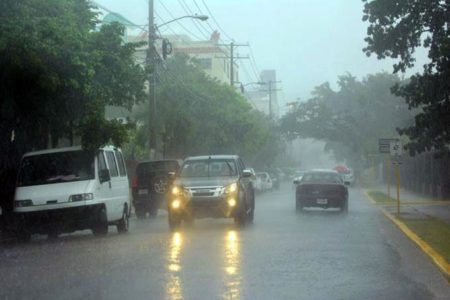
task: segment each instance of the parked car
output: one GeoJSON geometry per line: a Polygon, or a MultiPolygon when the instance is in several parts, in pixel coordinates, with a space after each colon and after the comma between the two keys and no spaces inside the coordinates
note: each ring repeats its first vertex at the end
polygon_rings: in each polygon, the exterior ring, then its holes
{"type": "Polygon", "coordinates": [[[191,222],[196,218],[204,218],[208,217],[217,218],[234,218],[236,225],[244,225],[248,222],[252,222],[254,217],[255,203],[254,191],[251,178],[252,172],[246,168],[241,158],[235,155],[214,155],[212,156],[204,156],[190,157],[185,160],[173,184],[169,199],[168,206],[169,215],[168,219],[170,228],[174,229],[178,227],[182,221],[191,222]]]}
{"type": "Polygon", "coordinates": [[[272,184],[272,188],[277,190],[280,189],[280,183],[281,179],[280,178],[279,173],[275,172],[270,172],[269,175],[270,179],[271,177],[272,184]]]}
{"type": "Polygon", "coordinates": [[[20,165],[14,203],[14,213],[18,238],[28,241],[33,233],[47,234],[51,237],[56,237],[61,233],[66,233],[78,230],[91,229],[95,235],[107,235],[109,225],[115,225],[120,233],[127,232],[131,205],[128,180],[125,165],[121,151],[117,148],[109,146],[104,147],[93,153],[82,150],[81,147],[74,147],[31,152],[24,155],[20,165]]]}
{"type": "Polygon", "coordinates": [[[262,192],[270,190],[274,187],[273,186],[272,180],[270,176],[267,172],[259,172],[257,173],[256,174],[257,178],[259,178],[261,182],[261,190],[262,192]]]}
{"type": "Polygon", "coordinates": [[[341,175],[342,179],[346,185],[350,186],[354,184],[355,180],[354,174],[353,170],[347,167],[347,166],[346,166],[341,165],[337,166],[333,169],[336,171],[341,175]]]}
{"type": "Polygon", "coordinates": [[[181,160],[160,160],[158,161],[148,161],[137,163],[135,174],[132,180],[132,186],[133,204],[137,218],[145,218],[148,212],[150,217],[156,217],[159,208],[166,208],[167,196],[168,189],[172,183],[173,179],[170,174],[176,174],[179,170],[181,166],[181,160]]]}
{"type": "Polygon", "coordinates": [[[340,208],[341,211],[345,213],[348,211],[348,192],[347,188],[344,184],[339,173],[333,170],[313,170],[305,173],[296,188],[296,212],[303,212],[305,208],[311,207],[330,208],[340,208]]]}

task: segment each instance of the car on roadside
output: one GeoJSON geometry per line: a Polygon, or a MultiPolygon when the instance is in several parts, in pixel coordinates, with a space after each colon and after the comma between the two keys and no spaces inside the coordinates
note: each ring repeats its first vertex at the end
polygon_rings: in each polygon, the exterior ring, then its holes
{"type": "Polygon", "coordinates": [[[348,166],[339,165],[334,168],[334,170],[338,172],[341,176],[343,180],[346,185],[351,186],[354,184],[355,180],[355,178],[354,173],[352,169],[347,167],[348,166]]]}
{"type": "Polygon", "coordinates": [[[271,178],[268,172],[258,172],[256,173],[257,179],[258,177],[261,182],[261,184],[260,191],[263,192],[271,190],[273,187],[272,179],[271,178]]]}
{"type": "Polygon", "coordinates": [[[147,213],[151,217],[156,217],[159,209],[161,208],[166,209],[167,196],[167,192],[173,180],[173,175],[177,173],[181,166],[181,160],[165,160],[147,161],[139,162],[136,167],[135,174],[132,180],[132,188],[133,204],[136,216],[141,219],[146,217],[147,213]]]}
{"type": "Polygon", "coordinates": [[[295,201],[296,212],[303,212],[305,208],[316,207],[325,209],[330,208],[340,208],[341,212],[346,213],[348,212],[348,190],[339,173],[333,170],[313,170],[305,172],[305,173],[296,188],[295,201]]]}
{"type": "Polygon", "coordinates": [[[31,152],[24,155],[20,164],[14,202],[14,215],[17,236],[20,240],[28,241],[33,233],[46,234],[51,238],[55,238],[62,233],[68,233],[78,230],[91,229],[94,235],[107,235],[109,225],[115,225],[119,233],[127,232],[131,206],[128,179],[124,160],[120,149],[112,146],[107,146],[93,152],[86,151],[79,147],[72,147],[31,152]]]}
{"type": "Polygon", "coordinates": [[[281,177],[280,177],[278,172],[269,172],[269,177],[271,178],[272,184],[272,188],[278,190],[280,189],[280,185],[281,177]]]}
{"type": "Polygon", "coordinates": [[[240,157],[236,155],[213,155],[209,156],[199,156],[186,158],[172,186],[168,204],[168,221],[171,229],[175,229],[179,227],[182,221],[191,223],[198,218],[233,218],[236,225],[244,225],[249,222],[253,222],[255,207],[255,197],[251,178],[252,172],[248,169],[246,169],[244,163],[240,157]]]}

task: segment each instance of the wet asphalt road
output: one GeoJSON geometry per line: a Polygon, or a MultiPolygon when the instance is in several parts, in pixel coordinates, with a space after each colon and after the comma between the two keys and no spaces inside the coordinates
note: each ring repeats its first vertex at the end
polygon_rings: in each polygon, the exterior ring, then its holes
{"type": "Polygon", "coordinates": [[[236,228],[231,220],[197,220],[194,226],[174,233],[169,231],[164,211],[156,220],[132,220],[130,234],[118,235],[114,227],[110,227],[110,234],[104,238],[97,238],[86,232],[62,236],[56,242],[37,237],[30,244],[0,245],[0,299],[235,299],[450,299],[450,285],[425,255],[396,229],[379,211],[366,200],[359,189],[350,189],[349,215],[345,216],[337,212],[313,211],[303,215],[296,215],[294,211],[294,192],[287,183],[282,189],[258,196],[254,225],[244,229],[236,228]]]}

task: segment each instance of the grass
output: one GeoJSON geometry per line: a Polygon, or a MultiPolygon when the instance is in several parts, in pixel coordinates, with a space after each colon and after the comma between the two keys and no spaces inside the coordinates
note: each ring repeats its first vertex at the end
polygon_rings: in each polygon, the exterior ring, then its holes
{"type": "Polygon", "coordinates": [[[392,204],[396,202],[396,201],[394,198],[386,196],[388,195],[384,193],[379,191],[368,191],[367,194],[378,204],[392,204]]]}
{"type": "Polygon", "coordinates": [[[399,218],[404,224],[424,241],[430,245],[436,251],[450,264],[450,225],[440,220],[433,218],[417,219],[413,219],[399,218]]]}

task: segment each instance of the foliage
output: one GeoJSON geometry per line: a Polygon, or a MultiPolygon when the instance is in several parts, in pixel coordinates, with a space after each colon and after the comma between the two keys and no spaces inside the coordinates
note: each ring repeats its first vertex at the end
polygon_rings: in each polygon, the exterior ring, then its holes
{"type": "Polygon", "coordinates": [[[130,108],[145,97],[144,88],[145,70],[135,62],[133,57],[136,45],[123,43],[124,28],[117,23],[99,26],[96,14],[87,0],[5,0],[0,2],[0,83],[0,179],[11,180],[8,169],[17,168],[18,158],[26,151],[46,148],[50,145],[56,146],[61,138],[67,138],[73,141],[76,134],[81,134],[83,146],[89,149],[96,148],[111,141],[120,144],[126,140],[125,130],[117,122],[105,120],[104,111],[106,104],[130,108]]]}
{"type": "Polygon", "coordinates": [[[398,131],[402,134],[406,134],[411,140],[407,146],[412,154],[432,149],[441,152],[449,152],[450,133],[448,129],[450,125],[450,119],[448,115],[450,108],[450,2],[442,0],[432,0],[428,1],[414,0],[407,1],[399,0],[363,0],[365,3],[363,20],[368,21],[369,25],[366,38],[367,46],[364,50],[367,55],[376,54],[378,58],[383,59],[388,57],[398,60],[394,67],[394,72],[404,72],[415,64],[414,54],[418,48],[427,48],[429,61],[424,67],[423,74],[416,74],[406,83],[394,86],[392,90],[394,94],[405,99],[410,108],[416,108],[421,110],[416,116],[414,124],[398,131]]]}
{"type": "MultiPolygon", "coordinates": [[[[190,155],[223,154],[239,154],[255,164],[254,158],[259,150],[266,146],[269,140],[272,147],[277,145],[278,137],[273,136],[272,131],[274,126],[265,115],[253,110],[244,98],[229,86],[207,76],[205,72],[197,65],[195,59],[190,59],[186,56],[176,55],[168,60],[163,71],[158,72],[159,83],[156,91],[157,99],[157,135],[165,157],[183,158],[190,155]]],[[[146,147],[146,138],[148,134],[148,104],[143,104],[136,110],[135,117],[138,123],[143,124],[135,135],[142,150],[146,147]]],[[[269,162],[277,151],[272,149],[262,158],[269,162]]]]}
{"type": "Polygon", "coordinates": [[[333,91],[327,82],[315,88],[311,100],[299,104],[296,110],[286,115],[281,122],[281,129],[289,139],[302,138],[311,138],[326,141],[326,149],[333,152],[336,159],[348,161],[354,168],[362,167],[361,165],[371,154],[378,153],[378,138],[395,136],[397,127],[408,125],[412,117],[412,112],[409,112],[406,105],[402,99],[394,96],[390,92],[390,87],[400,81],[397,76],[384,73],[367,76],[364,80],[360,81],[349,74],[339,77],[338,83],[339,91],[333,91]]]}

